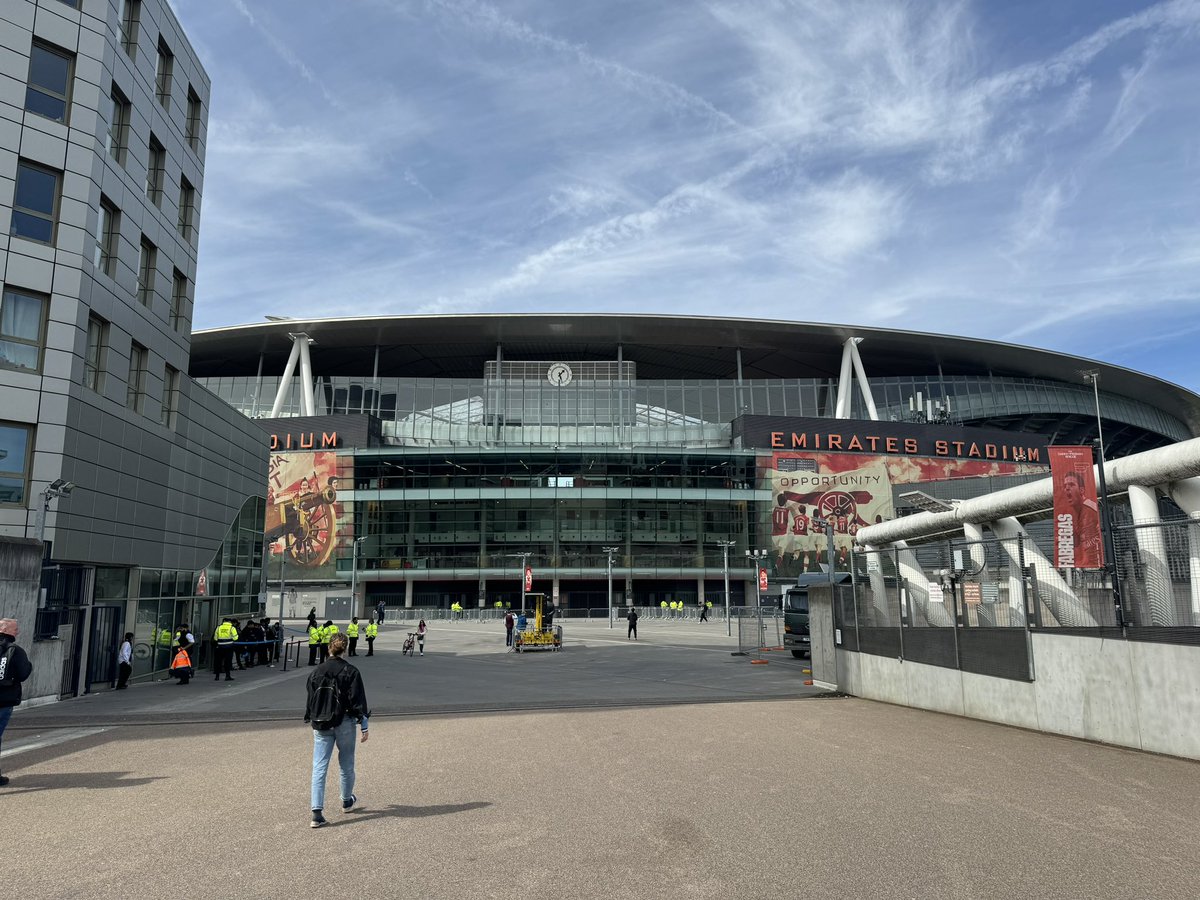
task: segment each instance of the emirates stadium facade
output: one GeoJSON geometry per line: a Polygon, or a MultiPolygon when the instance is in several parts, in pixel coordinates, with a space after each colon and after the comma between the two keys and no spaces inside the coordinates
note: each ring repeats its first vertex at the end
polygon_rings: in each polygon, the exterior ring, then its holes
{"type": "Polygon", "coordinates": [[[611,570],[617,603],[654,607],[664,600],[724,602],[726,572],[733,605],[754,601],[758,552],[777,583],[822,566],[826,537],[811,526],[817,516],[835,525],[839,567],[844,563],[858,527],[906,513],[916,495],[963,499],[1046,475],[1048,444],[1089,444],[1101,430],[1107,458],[1122,456],[1200,436],[1200,396],[1152,376],[1069,355],[991,341],[869,328],[774,321],[645,315],[527,315],[420,316],[278,321],[195,332],[190,375],[267,430],[272,447],[267,528],[273,551],[269,579],[306,591],[285,614],[303,615],[312,596],[354,593],[358,612],[379,602],[416,607],[483,606],[521,601],[526,566],[532,573],[532,589],[571,609],[605,607],[611,570]]]}

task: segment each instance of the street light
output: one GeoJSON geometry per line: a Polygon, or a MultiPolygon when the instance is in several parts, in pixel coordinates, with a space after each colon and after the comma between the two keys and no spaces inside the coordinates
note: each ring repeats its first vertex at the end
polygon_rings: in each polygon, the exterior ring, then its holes
{"type": "Polygon", "coordinates": [[[727,636],[731,636],[730,601],[729,572],[729,551],[731,547],[735,546],[736,542],[731,540],[717,542],[722,549],[723,556],[724,591],[725,611],[725,615],[727,623],[727,636]]]}
{"type": "Polygon", "coordinates": [[[352,616],[356,615],[358,610],[357,597],[357,561],[361,544],[366,540],[366,535],[354,538],[352,546],[352,574],[351,584],[352,598],[352,616]]]}
{"type": "Polygon", "coordinates": [[[527,567],[527,559],[532,555],[532,551],[523,551],[514,553],[504,554],[508,558],[517,558],[521,559],[521,564],[520,579],[522,598],[521,605],[521,612],[524,616],[526,605],[526,599],[527,595],[525,578],[527,567]]]}
{"type": "Polygon", "coordinates": [[[608,599],[608,609],[610,629],[614,628],[613,601],[613,588],[612,577],[613,555],[621,549],[617,547],[605,547],[601,549],[607,554],[607,577],[608,599]]]}
{"type": "Polygon", "coordinates": [[[768,553],[766,549],[747,550],[745,552],[747,558],[751,559],[754,565],[754,578],[756,590],[757,614],[760,647],[765,645],[765,627],[763,619],[762,602],[761,575],[763,570],[759,567],[766,558],[768,553]]]}
{"type": "Polygon", "coordinates": [[[1116,624],[1120,627],[1125,626],[1121,588],[1117,570],[1111,510],[1107,489],[1105,471],[1105,451],[1098,388],[1099,372],[1095,370],[1086,370],[1079,373],[1085,381],[1092,383],[1097,424],[1097,435],[1096,444],[1098,456],[1098,475],[1099,499],[1102,505],[1101,527],[1106,559],[1104,568],[1111,581],[1116,624]]]}

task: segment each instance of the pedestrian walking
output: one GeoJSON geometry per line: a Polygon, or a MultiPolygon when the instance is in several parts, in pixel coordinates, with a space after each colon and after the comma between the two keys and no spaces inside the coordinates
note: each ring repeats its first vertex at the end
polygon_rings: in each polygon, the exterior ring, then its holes
{"type": "Polygon", "coordinates": [[[128,680],[132,672],[132,647],[133,633],[126,633],[118,652],[118,662],[119,674],[116,689],[126,689],[128,680]]]}
{"type": "Polygon", "coordinates": [[[366,627],[365,632],[368,649],[367,656],[374,656],[373,645],[378,633],[378,626],[372,618],[366,627]]]}
{"type": "Polygon", "coordinates": [[[238,639],[238,632],[231,619],[226,617],[214,632],[214,639],[216,646],[214,661],[215,680],[219,680],[223,671],[226,681],[234,680],[231,675],[233,660],[236,649],[236,643],[238,639]]]}
{"type": "MultiPolygon", "coordinates": [[[[28,679],[32,673],[32,666],[24,649],[16,644],[16,640],[19,635],[19,626],[15,619],[0,619],[0,743],[11,716],[13,708],[22,702],[22,683],[28,679]]],[[[8,785],[10,779],[0,773],[0,786],[8,785]]]]}
{"type": "Polygon", "coordinates": [[[343,659],[349,640],[339,633],[330,640],[330,659],[320,665],[308,678],[305,722],[312,724],[314,737],[311,788],[311,828],[319,828],[328,823],[323,814],[328,767],[335,745],[338,752],[340,794],[343,812],[349,812],[358,800],[354,792],[356,776],[355,770],[356,724],[361,728],[361,742],[366,743],[369,735],[369,710],[364,686],[359,671],[343,659]]]}
{"type": "Polygon", "coordinates": [[[380,626],[384,625],[386,605],[384,600],[380,600],[377,605],[377,620],[380,626]]]}
{"type": "Polygon", "coordinates": [[[513,631],[515,623],[515,619],[511,611],[506,613],[504,621],[506,632],[506,646],[511,647],[513,644],[513,631]]]}
{"type": "Polygon", "coordinates": [[[424,650],[424,643],[427,626],[425,620],[421,619],[418,625],[417,632],[417,638],[419,651],[419,655],[423,656],[424,650]]]}
{"type": "Polygon", "coordinates": [[[349,641],[349,651],[348,655],[352,657],[357,655],[356,650],[359,638],[359,626],[357,617],[353,617],[351,621],[348,625],[346,634],[349,641]]]}
{"type": "Polygon", "coordinates": [[[637,640],[637,622],[639,617],[633,607],[630,607],[627,617],[628,624],[627,639],[637,640]]]}
{"type": "Polygon", "coordinates": [[[708,609],[703,600],[700,604],[700,616],[699,621],[704,622],[708,621],[708,609]]]}

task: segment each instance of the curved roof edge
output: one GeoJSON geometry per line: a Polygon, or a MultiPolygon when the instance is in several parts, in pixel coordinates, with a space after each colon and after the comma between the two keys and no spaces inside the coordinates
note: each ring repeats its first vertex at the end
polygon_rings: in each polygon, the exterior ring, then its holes
{"type": "Polygon", "coordinates": [[[316,342],[313,356],[330,358],[340,350],[345,358],[363,359],[362,349],[373,346],[430,348],[445,346],[456,363],[494,358],[497,344],[521,349],[521,358],[539,358],[529,353],[544,350],[544,358],[555,358],[555,347],[622,345],[631,359],[639,346],[680,350],[679,377],[724,377],[735,348],[741,350],[746,377],[838,377],[842,343],[853,336],[865,339],[860,349],[869,378],[903,374],[907,367],[945,368],[947,375],[992,373],[1080,384],[1082,369],[1099,371],[1101,391],[1131,397],[1156,406],[1187,423],[1194,433],[1200,434],[1200,394],[1155,376],[1078,355],[987,339],[866,326],[744,318],[633,313],[481,313],[287,319],[198,330],[192,336],[192,370],[199,378],[244,369],[251,360],[256,369],[259,355],[286,358],[291,346],[288,334],[306,331],[316,342]],[[689,357],[685,349],[729,352],[709,352],[689,357]]]}

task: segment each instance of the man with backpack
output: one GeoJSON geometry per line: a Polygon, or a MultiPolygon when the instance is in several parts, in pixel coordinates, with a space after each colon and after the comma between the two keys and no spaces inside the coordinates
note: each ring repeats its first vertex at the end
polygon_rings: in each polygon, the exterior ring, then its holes
{"type": "Polygon", "coordinates": [[[364,744],[368,738],[369,710],[360,672],[343,658],[348,646],[348,638],[341,633],[333,635],[329,643],[330,658],[315,669],[308,679],[305,721],[312,725],[314,737],[311,795],[311,828],[320,828],[328,822],[323,815],[326,777],[333,750],[337,746],[340,775],[340,794],[343,812],[348,812],[358,800],[354,793],[355,779],[355,723],[361,726],[361,740],[364,744]]]}
{"type": "Polygon", "coordinates": [[[506,613],[504,621],[506,630],[506,646],[511,647],[513,644],[513,631],[515,623],[515,619],[511,611],[506,613]]]}
{"type": "MultiPolygon", "coordinates": [[[[0,619],[0,741],[15,706],[21,704],[22,694],[22,682],[26,681],[32,673],[32,666],[24,649],[16,645],[19,629],[16,619],[0,619]]],[[[0,774],[0,786],[8,785],[10,779],[6,777],[0,774]]]]}

